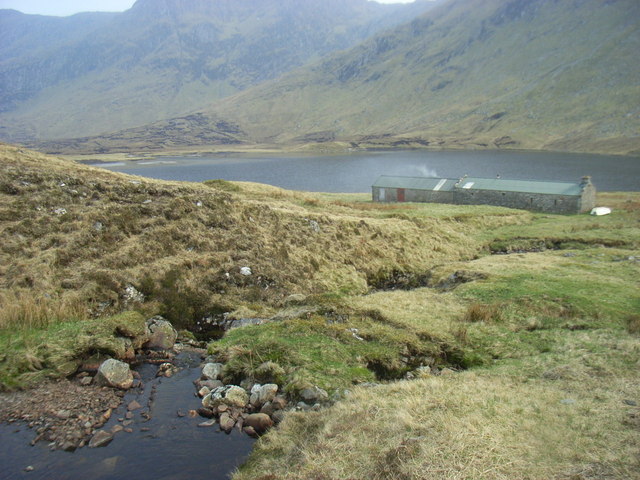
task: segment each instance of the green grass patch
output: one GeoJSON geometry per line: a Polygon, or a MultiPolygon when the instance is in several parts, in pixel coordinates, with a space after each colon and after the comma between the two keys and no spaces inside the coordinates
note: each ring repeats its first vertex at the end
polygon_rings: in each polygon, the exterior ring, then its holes
{"type": "Polygon", "coordinates": [[[111,317],[81,321],[71,321],[52,325],[45,329],[28,329],[17,331],[0,330],[0,388],[6,390],[31,386],[41,379],[66,377],[74,373],[82,362],[92,356],[107,358],[132,359],[136,348],[140,348],[145,339],[145,323],[143,315],[133,312],[128,312],[111,317]]]}
{"type": "Polygon", "coordinates": [[[399,327],[363,314],[355,314],[348,316],[318,316],[308,319],[294,319],[231,330],[221,340],[210,344],[209,351],[225,363],[224,375],[227,381],[237,383],[246,378],[256,379],[258,369],[266,362],[272,362],[282,368],[285,374],[281,381],[285,388],[292,392],[310,385],[317,385],[328,390],[343,388],[359,383],[377,380],[390,380],[400,378],[407,372],[423,364],[434,363],[445,364],[462,361],[461,353],[446,344],[419,331],[399,327]]]}

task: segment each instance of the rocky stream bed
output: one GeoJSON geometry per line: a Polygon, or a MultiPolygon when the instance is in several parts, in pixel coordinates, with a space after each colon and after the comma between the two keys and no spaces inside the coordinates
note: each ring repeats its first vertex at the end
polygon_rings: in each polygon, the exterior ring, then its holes
{"type": "Polygon", "coordinates": [[[85,362],[71,378],[44,382],[31,390],[1,394],[0,402],[0,440],[4,448],[0,451],[0,462],[3,466],[2,478],[63,479],[115,479],[135,477],[139,479],[225,479],[248,455],[256,438],[281,420],[287,408],[311,408],[327,396],[320,388],[305,392],[310,404],[291,404],[279,391],[276,384],[257,384],[247,381],[241,385],[224,385],[221,379],[222,365],[207,357],[204,349],[175,342],[177,335],[169,323],[155,317],[147,322],[157,334],[127,362],[109,358],[98,364],[85,362]]]}

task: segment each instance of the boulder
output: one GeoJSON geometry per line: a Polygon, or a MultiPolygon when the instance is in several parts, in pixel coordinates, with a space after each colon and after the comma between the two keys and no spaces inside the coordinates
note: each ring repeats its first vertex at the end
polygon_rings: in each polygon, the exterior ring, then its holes
{"type": "Polygon", "coordinates": [[[200,388],[206,387],[210,390],[214,390],[214,389],[219,387],[224,386],[223,382],[219,380],[198,380],[196,383],[197,387],[200,388]]]}
{"type": "Polygon", "coordinates": [[[98,385],[104,385],[125,390],[130,388],[133,383],[133,375],[128,364],[114,359],[108,359],[101,364],[93,382],[98,385]]]}
{"type": "Polygon", "coordinates": [[[152,350],[167,350],[172,348],[178,336],[177,332],[173,327],[171,323],[160,316],[156,316],[146,321],[146,326],[147,334],[149,338],[143,347],[152,350]]]}
{"type": "Polygon", "coordinates": [[[246,417],[244,421],[244,427],[251,427],[258,434],[264,433],[267,430],[272,427],[274,423],[269,416],[263,413],[254,413],[246,417]]]}
{"type": "Polygon", "coordinates": [[[306,388],[299,392],[300,398],[306,403],[312,405],[316,403],[320,403],[325,402],[329,399],[328,393],[324,390],[316,386],[312,387],[306,388]]]}
{"type": "Polygon", "coordinates": [[[202,378],[213,381],[219,380],[222,375],[223,368],[223,364],[219,363],[206,363],[202,370],[202,378]]]}
{"type": "Polygon", "coordinates": [[[259,403],[264,404],[271,401],[275,398],[278,391],[278,385],[274,384],[266,384],[261,387],[259,391],[259,403]]]}
{"type": "Polygon", "coordinates": [[[233,386],[226,387],[227,389],[225,397],[225,404],[236,407],[244,408],[247,404],[249,400],[249,397],[246,391],[240,387],[231,385],[233,386]]]}
{"type": "Polygon", "coordinates": [[[236,423],[236,421],[229,415],[230,414],[226,412],[222,414],[221,415],[219,420],[220,428],[224,432],[228,433],[232,430],[236,423]]]}
{"type": "Polygon", "coordinates": [[[202,399],[202,405],[207,408],[217,408],[218,406],[223,404],[232,407],[244,408],[249,403],[249,396],[245,390],[238,386],[231,385],[227,386],[219,387],[213,390],[202,399]]]}

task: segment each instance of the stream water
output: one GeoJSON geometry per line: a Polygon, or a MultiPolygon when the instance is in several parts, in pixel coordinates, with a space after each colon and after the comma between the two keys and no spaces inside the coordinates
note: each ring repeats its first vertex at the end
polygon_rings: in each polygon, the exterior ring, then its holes
{"type": "Polygon", "coordinates": [[[30,447],[30,441],[36,434],[27,427],[18,425],[0,425],[0,479],[59,480],[118,480],[122,479],[149,480],[226,480],[230,473],[245,460],[252,448],[254,440],[235,430],[228,436],[215,426],[206,428],[197,427],[205,418],[188,416],[188,412],[201,406],[192,381],[200,376],[199,356],[192,353],[183,353],[176,357],[176,363],[184,368],[170,378],[155,377],[158,366],[145,364],[137,368],[142,378],[143,388],[130,390],[125,396],[122,404],[103,428],[107,430],[119,423],[118,418],[124,418],[129,402],[135,400],[144,407],[133,412],[132,433],[118,432],[109,446],[98,448],[82,448],[74,452],[52,451],[42,442],[30,447]],[[184,412],[185,416],[178,416],[178,411],[184,412]],[[32,466],[30,472],[24,469],[32,466]]]}

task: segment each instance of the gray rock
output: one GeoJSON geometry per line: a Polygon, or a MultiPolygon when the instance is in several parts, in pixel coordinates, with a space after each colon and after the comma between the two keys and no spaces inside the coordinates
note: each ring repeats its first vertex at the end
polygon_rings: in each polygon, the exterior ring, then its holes
{"type": "Polygon", "coordinates": [[[320,227],[317,221],[313,220],[309,220],[309,224],[311,228],[315,233],[319,233],[320,231],[320,227]]]}
{"type": "Polygon", "coordinates": [[[256,407],[260,405],[259,398],[260,400],[260,391],[263,385],[259,384],[255,384],[251,387],[250,392],[250,398],[249,402],[252,406],[256,407]]]}
{"type": "Polygon", "coordinates": [[[275,398],[278,391],[278,385],[274,384],[265,384],[260,388],[259,393],[259,403],[264,404],[271,401],[275,398]]]}
{"type": "Polygon", "coordinates": [[[81,385],[86,386],[90,385],[92,383],[93,379],[92,377],[88,376],[89,377],[85,377],[81,378],[80,383],[81,385]]]}
{"type": "Polygon", "coordinates": [[[89,448],[94,448],[103,447],[109,444],[113,439],[113,435],[105,430],[98,430],[91,439],[88,444],[89,448]]]}
{"type": "Polygon", "coordinates": [[[143,303],[145,299],[145,295],[140,292],[132,285],[127,285],[123,294],[123,299],[125,304],[138,303],[143,303]]]}
{"type": "Polygon", "coordinates": [[[300,397],[305,403],[310,404],[321,403],[327,401],[329,397],[326,391],[316,386],[312,387],[303,389],[300,393],[300,397]]]}
{"type": "Polygon", "coordinates": [[[133,375],[128,364],[114,359],[108,359],[101,364],[93,382],[98,385],[104,385],[125,390],[130,388],[133,383],[133,375]]]}
{"type": "Polygon", "coordinates": [[[252,275],[252,270],[248,267],[241,267],[240,270],[240,274],[244,276],[248,276],[252,275]]]}
{"type": "Polygon", "coordinates": [[[222,374],[223,368],[223,364],[219,363],[208,363],[203,366],[202,372],[202,377],[208,380],[219,380],[222,374]]]}
{"type": "Polygon", "coordinates": [[[177,338],[177,332],[169,321],[159,316],[156,316],[146,321],[146,328],[149,338],[149,340],[142,346],[148,349],[155,350],[167,350],[172,348],[177,338]]]}
{"type": "Polygon", "coordinates": [[[224,386],[223,382],[219,380],[201,380],[197,382],[198,387],[203,388],[201,387],[206,387],[210,389],[208,390],[213,390],[219,387],[224,386]]]}
{"type": "Polygon", "coordinates": [[[238,386],[231,385],[216,388],[202,399],[202,405],[207,408],[217,408],[218,406],[223,404],[232,407],[244,408],[249,403],[249,396],[245,390],[238,386]]]}
{"type": "Polygon", "coordinates": [[[236,423],[236,421],[230,416],[228,412],[227,412],[220,414],[219,424],[220,422],[220,429],[225,432],[228,433],[232,430],[236,423]]]}

